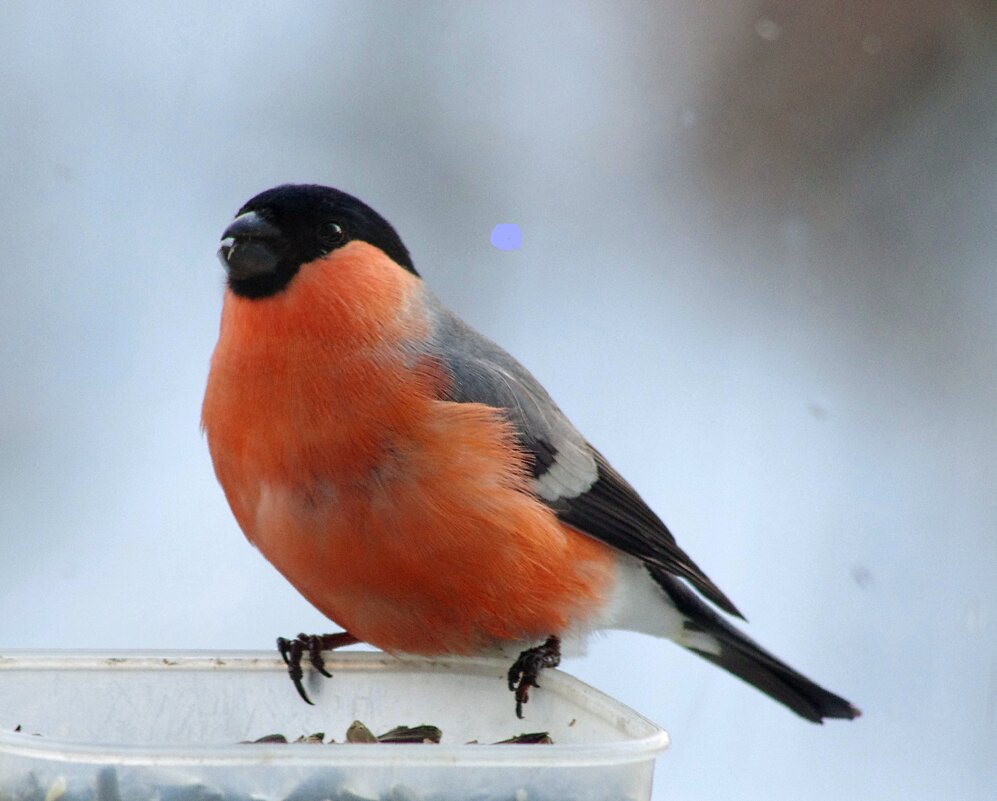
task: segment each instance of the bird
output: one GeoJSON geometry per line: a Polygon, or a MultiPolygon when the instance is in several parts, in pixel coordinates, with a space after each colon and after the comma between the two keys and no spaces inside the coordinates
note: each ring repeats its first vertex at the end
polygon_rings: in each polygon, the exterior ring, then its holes
{"type": "Polygon", "coordinates": [[[277,646],[300,697],[311,703],[302,685],[304,659],[328,677],[322,652],[359,641],[396,655],[496,656],[513,662],[506,677],[519,718],[543,670],[558,666],[564,648],[602,630],[630,630],[669,639],[753,686],[810,722],[855,718],[861,713],[853,704],[813,682],[750,639],[730,620],[744,615],[679,545],[666,524],[568,419],[535,377],[515,359],[448,309],[427,287],[398,233],[384,217],[356,197],[333,187],[286,183],[258,194],[243,205],[223,232],[218,254],[226,274],[219,335],[211,360],[202,410],[202,424],[217,480],[244,535],[313,606],[344,631],[277,639],[277,646]]]}

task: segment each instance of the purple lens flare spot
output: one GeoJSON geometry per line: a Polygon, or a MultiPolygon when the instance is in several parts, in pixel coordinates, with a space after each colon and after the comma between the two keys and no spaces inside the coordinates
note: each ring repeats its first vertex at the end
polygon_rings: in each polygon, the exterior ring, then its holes
{"type": "Polygon", "coordinates": [[[517,224],[496,224],[492,231],[490,238],[491,244],[496,248],[500,250],[516,250],[520,248],[522,243],[522,234],[517,224]]]}

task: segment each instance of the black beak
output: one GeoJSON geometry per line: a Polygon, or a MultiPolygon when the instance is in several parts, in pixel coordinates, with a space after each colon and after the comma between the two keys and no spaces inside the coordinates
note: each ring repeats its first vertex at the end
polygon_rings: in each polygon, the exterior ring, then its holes
{"type": "Polygon", "coordinates": [[[281,235],[280,230],[253,210],[237,216],[223,233],[221,246],[218,255],[230,278],[239,281],[248,279],[274,272],[279,262],[279,258],[274,246],[281,235]]]}

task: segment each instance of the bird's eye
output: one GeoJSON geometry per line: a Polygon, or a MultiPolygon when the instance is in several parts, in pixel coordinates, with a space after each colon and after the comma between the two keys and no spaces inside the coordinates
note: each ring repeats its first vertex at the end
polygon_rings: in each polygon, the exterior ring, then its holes
{"type": "Polygon", "coordinates": [[[320,224],[317,229],[318,238],[325,244],[330,245],[335,245],[341,243],[345,238],[345,230],[341,225],[335,222],[328,221],[320,224]]]}

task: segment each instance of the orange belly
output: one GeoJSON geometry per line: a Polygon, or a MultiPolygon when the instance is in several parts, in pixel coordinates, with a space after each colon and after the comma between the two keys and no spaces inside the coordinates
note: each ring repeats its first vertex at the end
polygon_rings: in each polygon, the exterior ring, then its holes
{"type": "Polygon", "coordinates": [[[248,536],[264,554],[320,611],[362,640],[389,651],[426,654],[473,653],[503,642],[532,641],[582,625],[602,608],[609,590],[613,559],[607,547],[559,524],[551,512],[508,480],[509,457],[496,463],[486,446],[502,428],[487,409],[440,403],[435,441],[395,442],[382,460],[361,475],[319,475],[305,482],[261,483],[248,536]]]}
{"type": "Polygon", "coordinates": [[[442,377],[431,363],[413,363],[414,343],[425,336],[425,321],[419,317],[419,281],[353,243],[328,262],[306,265],[283,294],[258,303],[227,295],[202,415],[216,472],[243,532],[315,607],[357,637],[387,651],[425,654],[472,653],[503,643],[538,639],[585,625],[607,602],[616,562],[611,548],[560,524],[555,515],[531,493],[516,442],[501,413],[486,406],[439,401],[442,377]]]}

